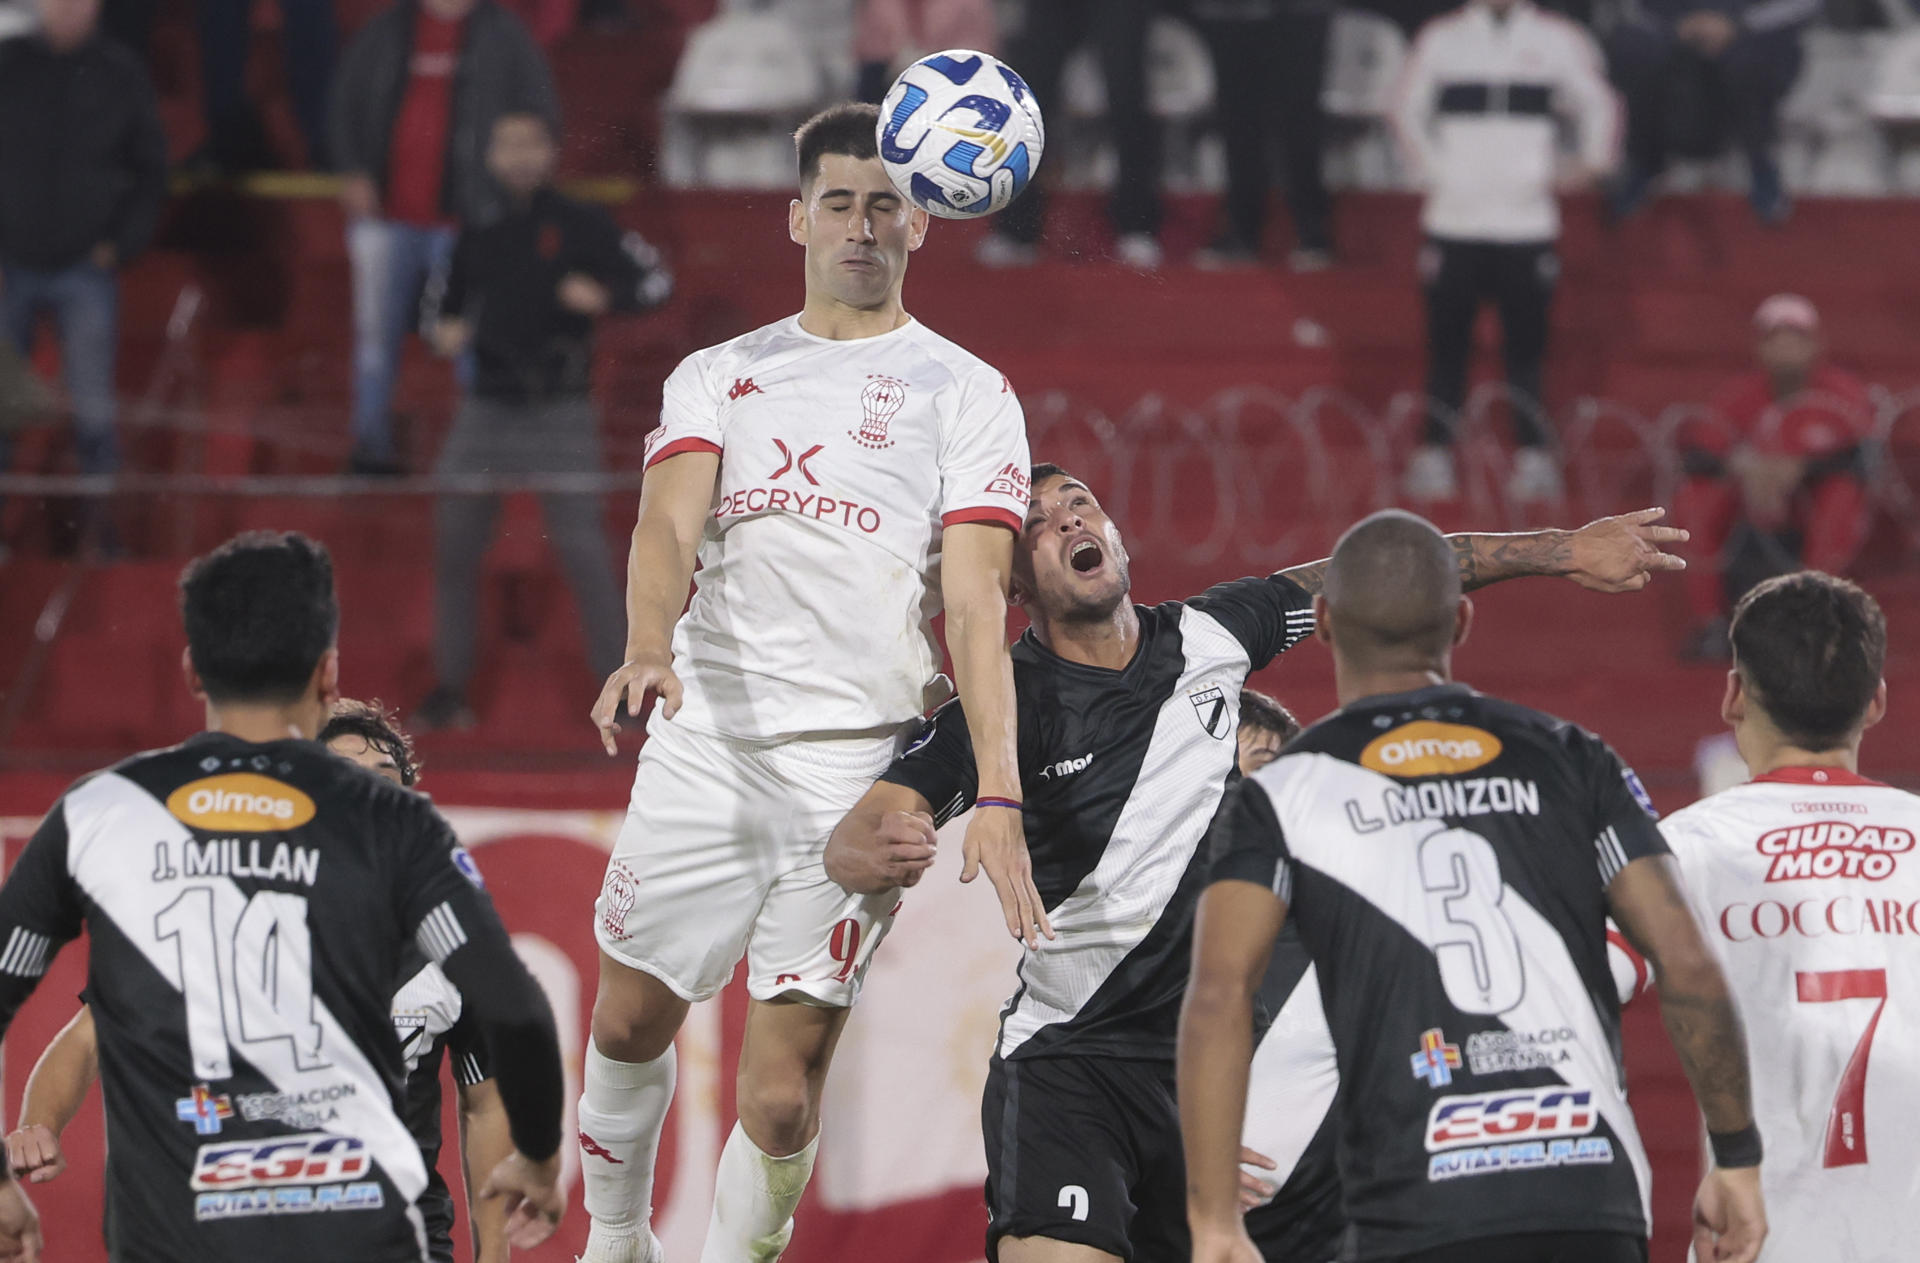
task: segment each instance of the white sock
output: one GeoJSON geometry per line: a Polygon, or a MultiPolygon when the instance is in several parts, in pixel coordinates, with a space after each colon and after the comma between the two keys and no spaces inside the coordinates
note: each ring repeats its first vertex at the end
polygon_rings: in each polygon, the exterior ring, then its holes
{"type": "Polygon", "coordinates": [[[656,1159],[661,1131],[672,1098],[676,1077],[676,1054],[671,1045],[661,1057],[646,1063],[628,1063],[606,1058],[589,1039],[583,1077],[583,1094],[578,1107],[584,1204],[591,1218],[590,1235],[581,1263],[648,1263],[656,1251],[649,1225],[656,1159]]]}
{"type": "Polygon", "coordinates": [[[796,1154],[781,1159],[765,1154],[737,1122],[724,1148],[717,1171],[713,1210],[700,1263],[774,1263],[784,1251],[793,1229],[792,1215],[811,1178],[818,1146],[818,1136],[796,1154]]]}

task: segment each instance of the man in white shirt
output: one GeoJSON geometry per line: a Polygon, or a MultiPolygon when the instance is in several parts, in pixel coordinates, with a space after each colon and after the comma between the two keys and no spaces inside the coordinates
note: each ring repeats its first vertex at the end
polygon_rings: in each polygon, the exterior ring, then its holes
{"type": "Polygon", "coordinates": [[[1051,932],[1032,881],[1021,824],[1005,602],[1014,541],[1029,501],[1029,459],[1021,407],[1005,376],[910,318],[900,297],[909,254],[923,243],[929,220],[893,188],[876,153],[876,107],[845,104],[819,114],[796,133],[801,185],[787,228],[805,251],[806,302],[800,314],[689,356],[665,383],[661,426],[652,434],[628,578],[628,661],[609,679],[592,715],[613,754],[621,705],[633,717],[657,694],[627,818],[594,911],[602,966],[579,1115],[585,1200],[593,1220],[586,1263],[652,1263],[662,1255],[649,1225],[653,1165],[674,1082],[673,1039],[691,1003],[717,994],[746,955],[751,1000],[739,1070],[739,1122],[722,1153],[703,1259],[715,1263],[778,1259],[814,1163],[820,1094],[833,1049],[872,955],[898,907],[897,891],[853,896],[827,878],[820,857],[832,828],[894,757],[904,728],[951,692],[929,624],[944,603],[946,638],[981,762],[983,804],[966,835],[966,881],[984,867],[999,893],[1010,933],[1030,940],[1051,932]],[[698,585],[682,617],[697,559],[698,585]]]}
{"type": "Polygon", "coordinates": [[[1912,1259],[1920,1231],[1920,1135],[1912,1125],[1920,1089],[1920,798],[1858,775],[1861,738],[1886,712],[1884,615],[1872,597],[1850,582],[1814,570],[1774,578],[1750,591],[1735,608],[1731,632],[1734,660],[1722,709],[1753,780],[1669,816],[1661,829],[1683,873],[1686,891],[1743,1009],[1750,1032],[1755,1115],[1768,1147],[1761,1178],[1772,1227],[1760,1263],[1893,1263],[1912,1259]]]}
{"type": "Polygon", "coordinates": [[[1405,489],[1415,501],[1450,500],[1459,494],[1451,451],[1465,398],[1475,319],[1482,302],[1493,301],[1501,318],[1505,366],[1518,447],[1507,492],[1516,503],[1558,500],[1562,481],[1540,413],[1550,304],[1559,273],[1557,192],[1587,188],[1615,166],[1621,124],[1617,98],[1607,83],[1600,52],[1586,29],[1527,0],[1475,0],[1423,27],[1404,65],[1389,116],[1412,175],[1427,191],[1421,222],[1427,239],[1420,260],[1429,327],[1428,418],[1425,440],[1409,465],[1405,489]],[[1572,122],[1578,137],[1578,155],[1563,160],[1558,148],[1557,119],[1572,122]]]}

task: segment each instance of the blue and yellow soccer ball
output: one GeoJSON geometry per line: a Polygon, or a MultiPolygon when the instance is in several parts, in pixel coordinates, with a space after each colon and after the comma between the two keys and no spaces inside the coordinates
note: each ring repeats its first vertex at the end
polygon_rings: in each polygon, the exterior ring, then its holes
{"type": "Polygon", "coordinates": [[[951,50],[927,56],[907,67],[896,80],[881,104],[878,137],[879,153],[893,183],[910,200],[934,216],[951,219],[978,218],[1001,210],[1025,189],[1037,169],[1044,145],[1044,125],[1039,105],[1020,76],[996,58],[975,50],[951,50]]]}

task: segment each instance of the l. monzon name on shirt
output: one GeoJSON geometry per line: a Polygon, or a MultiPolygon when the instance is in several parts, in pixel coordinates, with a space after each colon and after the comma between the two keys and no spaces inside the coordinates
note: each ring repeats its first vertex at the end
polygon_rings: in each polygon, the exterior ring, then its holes
{"type": "Polygon", "coordinates": [[[1540,789],[1536,781],[1503,776],[1462,777],[1500,757],[1504,744],[1492,733],[1477,727],[1421,720],[1400,725],[1369,742],[1358,761],[1365,768],[1398,779],[1443,777],[1447,779],[1384,787],[1377,804],[1351,799],[1345,805],[1350,824],[1360,832],[1372,832],[1388,826],[1426,819],[1501,814],[1541,814],[1540,789]]]}

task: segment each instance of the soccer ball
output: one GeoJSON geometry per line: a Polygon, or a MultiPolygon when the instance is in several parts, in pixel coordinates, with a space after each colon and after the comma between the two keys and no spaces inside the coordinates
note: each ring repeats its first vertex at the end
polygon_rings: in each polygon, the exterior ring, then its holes
{"type": "Polygon", "coordinates": [[[914,203],[936,217],[957,219],[981,217],[1003,209],[1027,186],[1039,164],[1044,144],[1044,126],[1039,106],[1022,78],[996,58],[975,50],[950,50],[928,56],[907,67],[895,81],[881,104],[877,139],[880,156],[894,185],[914,203]]]}

